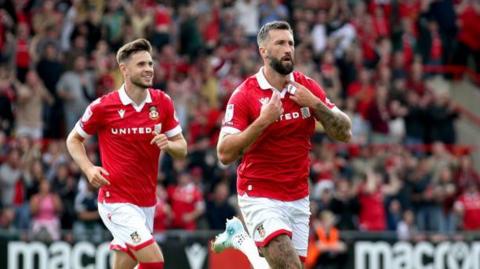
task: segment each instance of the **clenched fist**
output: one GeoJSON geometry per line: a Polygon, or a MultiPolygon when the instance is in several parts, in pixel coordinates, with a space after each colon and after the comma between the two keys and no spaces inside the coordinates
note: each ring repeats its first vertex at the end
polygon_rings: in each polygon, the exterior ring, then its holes
{"type": "Polygon", "coordinates": [[[169,142],[168,137],[164,134],[163,133],[159,134],[158,132],[154,132],[155,137],[151,140],[150,144],[155,144],[163,151],[167,150],[169,146],[169,142]]]}

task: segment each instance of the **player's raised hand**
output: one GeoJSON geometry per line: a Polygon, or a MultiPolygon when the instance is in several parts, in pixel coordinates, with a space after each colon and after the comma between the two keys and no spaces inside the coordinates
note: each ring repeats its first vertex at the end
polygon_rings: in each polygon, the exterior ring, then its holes
{"type": "Polygon", "coordinates": [[[150,144],[156,144],[161,150],[165,150],[167,149],[169,145],[169,141],[166,135],[162,133],[160,135],[158,132],[154,131],[154,137],[151,141],[150,144]]]}
{"type": "Polygon", "coordinates": [[[110,185],[110,182],[103,176],[109,176],[109,172],[102,167],[98,166],[93,166],[93,167],[89,169],[86,173],[88,181],[95,187],[98,188],[104,185],[110,185]]]}
{"type": "Polygon", "coordinates": [[[291,99],[300,106],[303,107],[313,107],[316,102],[318,102],[318,97],[315,96],[312,92],[302,85],[294,81],[290,81],[288,87],[288,91],[291,95],[290,94],[290,99],[291,99]]]}
{"type": "Polygon", "coordinates": [[[274,91],[268,103],[262,106],[261,110],[260,115],[259,117],[263,119],[269,124],[273,123],[274,122],[279,119],[280,116],[283,112],[284,111],[279,93],[275,92],[274,91]]]}

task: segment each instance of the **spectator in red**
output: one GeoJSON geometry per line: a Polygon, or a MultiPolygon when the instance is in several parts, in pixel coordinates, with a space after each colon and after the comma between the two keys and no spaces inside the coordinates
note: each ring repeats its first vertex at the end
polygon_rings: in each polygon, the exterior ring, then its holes
{"type": "Polygon", "coordinates": [[[471,156],[469,155],[463,155],[465,156],[461,156],[459,162],[459,166],[456,172],[455,177],[455,181],[458,188],[459,193],[465,192],[463,191],[466,190],[467,186],[470,181],[477,182],[475,183],[480,184],[480,175],[475,169],[473,166],[473,161],[471,156]]]}
{"type": "Polygon", "coordinates": [[[171,16],[172,12],[171,8],[160,3],[161,4],[157,4],[154,13],[154,28],[152,38],[152,44],[160,50],[163,46],[171,42],[170,37],[170,29],[172,29],[172,21],[171,16]]]}
{"type": "Polygon", "coordinates": [[[399,4],[399,12],[400,18],[404,18],[407,17],[415,21],[416,21],[417,18],[420,12],[421,5],[420,4],[421,1],[417,0],[406,0],[402,1],[399,1],[398,6],[399,4]]]}
{"type": "Polygon", "coordinates": [[[456,9],[458,18],[459,30],[457,38],[459,39],[453,57],[453,64],[466,66],[469,55],[472,55],[475,60],[476,68],[476,73],[480,72],[480,39],[478,38],[480,35],[480,29],[477,24],[480,20],[480,4],[478,1],[464,0],[456,9]]]}
{"type": "Polygon", "coordinates": [[[357,110],[362,116],[366,117],[368,108],[369,105],[374,98],[375,94],[375,90],[371,83],[371,71],[363,67],[359,72],[357,80],[352,83],[348,86],[347,95],[354,98],[357,103],[357,110]]]}
{"type": "Polygon", "coordinates": [[[407,82],[407,88],[408,88],[415,91],[421,96],[423,96],[426,92],[425,82],[424,79],[423,66],[420,62],[416,62],[411,65],[410,76],[407,82]]]}
{"type": "Polygon", "coordinates": [[[29,49],[30,51],[30,37],[29,28],[26,23],[22,23],[17,26],[16,45],[15,61],[16,67],[16,72],[17,78],[21,83],[25,82],[26,76],[31,63],[31,59],[29,49]]]}
{"type": "Polygon", "coordinates": [[[384,204],[384,195],[382,189],[383,186],[381,174],[373,171],[367,171],[364,183],[360,187],[358,197],[360,205],[359,222],[360,229],[366,231],[382,231],[386,229],[386,214],[384,204]]]}
{"type": "Polygon", "coordinates": [[[466,190],[462,193],[458,199],[455,204],[455,209],[457,213],[461,216],[463,230],[469,231],[478,230],[480,229],[480,194],[478,184],[472,181],[468,183],[466,190]]]}
{"type": "Polygon", "coordinates": [[[157,184],[157,202],[155,206],[154,227],[154,232],[159,233],[163,232],[167,229],[170,224],[172,217],[172,210],[168,202],[168,196],[167,192],[165,188],[162,184],[157,184]]]}
{"type": "Polygon", "coordinates": [[[391,117],[388,105],[388,90],[385,85],[377,85],[377,90],[375,99],[371,102],[366,113],[366,119],[370,122],[371,132],[372,130],[371,142],[375,144],[383,144],[391,142],[393,138],[388,134],[390,134],[389,125],[389,121],[391,117]]]}
{"type": "Polygon", "coordinates": [[[201,190],[193,182],[190,174],[186,172],[181,172],[178,176],[178,184],[175,186],[170,186],[167,190],[173,213],[173,219],[171,227],[175,229],[195,230],[197,226],[196,221],[205,211],[205,204],[203,199],[201,190]]]}
{"type": "Polygon", "coordinates": [[[390,32],[391,32],[389,23],[387,18],[385,15],[384,9],[379,5],[378,4],[375,8],[373,20],[374,31],[375,31],[378,37],[386,37],[390,36],[390,32]]]}

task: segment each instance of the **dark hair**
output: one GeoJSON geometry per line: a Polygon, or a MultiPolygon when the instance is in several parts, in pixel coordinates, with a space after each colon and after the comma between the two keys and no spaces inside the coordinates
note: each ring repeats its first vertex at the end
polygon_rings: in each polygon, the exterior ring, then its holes
{"type": "Polygon", "coordinates": [[[150,53],[152,52],[152,47],[149,41],[145,39],[141,38],[142,39],[137,39],[122,46],[118,51],[116,57],[118,64],[122,63],[126,60],[133,54],[140,51],[146,51],[150,53]]]}
{"type": "Polygon", "coordinates": [[[257,35],[257,43],[259,47],[260,47],[263,42],[268,38],[268,35],[269,31],[274,30],[287,30],[291,32],[293,34],[292,28],[291,27],[289,23],[285,21],[272,21],[263,25],[257,35]]]}

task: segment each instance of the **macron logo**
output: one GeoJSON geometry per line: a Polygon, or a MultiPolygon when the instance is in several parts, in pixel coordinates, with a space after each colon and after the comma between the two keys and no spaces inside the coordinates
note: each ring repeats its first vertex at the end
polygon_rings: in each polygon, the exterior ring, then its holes
{"type": "Polygon", "coordinates": [[[260,98],[259,101],[262,105],[262,106],[267,104],[269,102],[269,98],[267,97],[262,97],[264,98],[260,98]]]}
{"type": "Polygon", "coordinates": [[[125,110],[123,109],[122,109],[118,110],[118,111],[120,118],[124,119],[122,118],[124,118],[125,110]]]}

